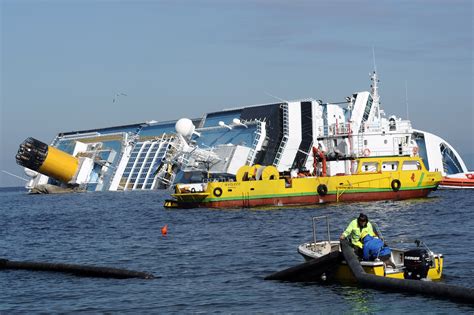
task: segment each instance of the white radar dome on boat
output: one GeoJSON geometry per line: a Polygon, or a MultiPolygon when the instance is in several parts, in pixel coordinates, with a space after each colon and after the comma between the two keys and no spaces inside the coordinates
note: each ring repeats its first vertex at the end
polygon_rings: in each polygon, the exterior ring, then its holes
{"type": "Polygon", "coordinates": [[[191,120],[187,118],[182,118],[178,120],[175,125],[176,132],[184,137],[189,137],[194,133],[195,129],[195,127],[191,120]]]}

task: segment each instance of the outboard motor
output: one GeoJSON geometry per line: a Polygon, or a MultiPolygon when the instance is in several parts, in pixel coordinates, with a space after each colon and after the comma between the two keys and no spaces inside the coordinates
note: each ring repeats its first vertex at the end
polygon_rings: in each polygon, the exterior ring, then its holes
{"type": "Polygon", "coordinates": [[[404,267],[405,265],[404,278],[409,279],[419,280],[423,278],[426,278],[431,264],[431,258],[429,253],[426,249],[422,248],[418,248],[409,250],[404,253],[404,267]]]}

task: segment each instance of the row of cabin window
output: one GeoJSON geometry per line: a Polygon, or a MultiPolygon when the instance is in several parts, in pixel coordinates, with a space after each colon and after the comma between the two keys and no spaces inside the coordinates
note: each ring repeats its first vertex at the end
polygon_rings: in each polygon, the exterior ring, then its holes
{"type": "MultiPolygon", "coordinates": [[[[417,161],[404,161],[402,165],[402,171],[411,171],[420,170],[422,169],[420,163],[417,161]]],[[[361,172],[377,172],[379,169],[379,163],[377,162],[367,162],[363,163],[361,168],[361,172]]],[[[388,161],[382,163],[382,167],[381,172],[388,171],[397,171],[399,168],[399,162],[397,161],[388,161]]]]}

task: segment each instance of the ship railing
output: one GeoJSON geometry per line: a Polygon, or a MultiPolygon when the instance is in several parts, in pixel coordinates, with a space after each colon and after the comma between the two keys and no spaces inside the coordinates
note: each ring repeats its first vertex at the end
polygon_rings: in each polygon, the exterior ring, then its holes
{"type": "Polygon", "coordinates": [[[202,183],[206,183],[221,182],[235,182],[235,179],[230,177],[229,178],[223,177],[213,178],[209,178],[205,177],[207,178],[203,178],[202,183]]]}
{"type": "Polygon", "coordinates": [[[336,202],[339,202],[340,196],[341,196],[347,191],[349,191],[353,189],[367,189],[374,188],[370,185],[359,186],[361,185],[359,184],[367,184],[373,182],[377,183],[378,184],[382,180],[386,179],[390,179],[393,177],[391,176],[385,176],[381,178],[379,178],[366,180],[354,182],[347,181],[347,184],[343,185],[340,185],[336,187],[336,202]]]}
{"type": "Polygon", "coordinates": [[[328,135],[348,135],[352,133],[351,124],[349,123],[339,123],[337,124],[333,124],[329,126],[328,131],[328,135]]]}
{"type": "MultiPolygon", "coordinates": [[[[59,139],[57,140],[62,140],[62,139],[66,140],[75,139],[87,138],[96,137],[102,135],[98,132],[88,132],[86,133],[77,133],[69,135],[65,135],[59,136],[59,139]]],[[[118,134],[122,134],[122,132],[115,132],[113,133],[108,133],[105,135],[109,136],[118,134]]]]}
{"type": "Polygon", "coordinates": [[[412,129],[411,122],[407,120],[405,120],[397,122],[397,130],[401,131],[410,132],[412,129]]]}
{"type": "Polygon", "coordinates": [[[369,148],[361,146],[357,151],[357,155],[360,157],[370,157],[391,156],[408,156],[412,155],[413,151],[410,147],[403,147],[402,151],[394,150],[390,149],[384,150],[372,150],[369,146],[369,148]],[[369,149],[370,154],[366,156],[367,149],[369,149]]]}
{"type": "Polygon", "coordinates": [[[315,246],[316,246],[317,240],[317,235],[316,222],[325,220],[326,222],[326,227],[327,241],[329,245],[331,243],[330,230],[329,221],[329,217],[327,216],[314,216],[316,217],[312,217],[312,221],[313,237],[313,241],[315,246]]]}
{"type": "Polygon", "coordinates": [[[362,126],[362,132],[382,132],[382,128],[380,124],[381,123],[363,123],[362,126]]]}

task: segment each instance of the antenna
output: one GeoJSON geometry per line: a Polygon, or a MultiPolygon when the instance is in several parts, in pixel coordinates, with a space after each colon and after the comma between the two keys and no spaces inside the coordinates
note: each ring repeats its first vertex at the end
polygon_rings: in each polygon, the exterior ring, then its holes
{"type": "Polygon", "coordinates": [[[405,90],[406,94],[405,92],[406,96],[405,94],[406,102],[406,115],[408,121],[409,119],[409,112],[408,107],[409,109],[408,103],[408,99],[407,84],[407,80],[405,80],[405,90]]]}
{"type": "Polygon", "coordinates": [[[377,72],[376,64],[375,55],[375,48],[373,45],[372,49],[373,53],[373,58],[374,72],[377,72]]]}
{"type": "Polygon", "coordinates": [[[267,92],[263,92],[269,96],[274,98],[280,101],[288,103],[288,101],[286,100],[273,95],[267,92]]]}

